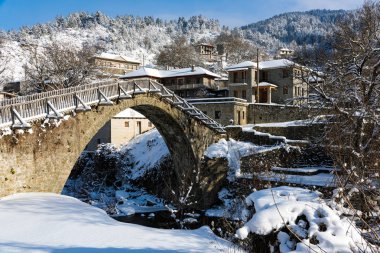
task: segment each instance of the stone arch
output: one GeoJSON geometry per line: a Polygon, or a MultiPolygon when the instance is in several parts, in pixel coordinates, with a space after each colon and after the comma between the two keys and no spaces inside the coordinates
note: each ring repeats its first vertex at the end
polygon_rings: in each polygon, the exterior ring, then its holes
{"type": "Polygon", "coordinates": [[[218,139],[220,135],[168,102],[157,94],[148,93],[135,95],[132,99],[118,101],[114,100],[114,106],[93,106],[91,111],[79,113],[63,122],[57,127],[40,128],[41,122],[33,123],[33,133],[28,133],[11,136],[6,136],[0,139],[0,162],[3,166],[0,170],[2,177],[0,175],[0,197],[17,192],[33,191],[54,192],[60,193],[74,165],[85,146],[103,125],[119,112],[127,108],[132,108],[147,116],[162,134],[171,153],[178,181],[184,179],[195,169],[199,169],[204,152],[207,147],[218,139]]]}

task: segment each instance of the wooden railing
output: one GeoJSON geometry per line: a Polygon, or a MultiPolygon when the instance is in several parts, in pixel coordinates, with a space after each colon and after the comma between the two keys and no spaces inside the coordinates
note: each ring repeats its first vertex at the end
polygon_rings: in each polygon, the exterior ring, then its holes
{"type": "Polygon", "coordinates": [[[174,92],[168,89],[160,83],[146,79],[147,80],[124,81],[120,82],[110,81],[91,84],[46,92],[4,100],[0,101],[0,128],[10,127],[15,129],[20,128],[24,129],[31,127],[30,122],[41,119],[48,118],[62,118],[63,114],[74,110],[79,111],[91,110],[90,105],[113,105],[112,100],[133,99],[134,94],[149,93],[154,93],[159,95],[167,102],[175,106],[181,110],[219,133],[224,133],[225,131],[221,125],[182,98],[174,94],[174,92]]]}

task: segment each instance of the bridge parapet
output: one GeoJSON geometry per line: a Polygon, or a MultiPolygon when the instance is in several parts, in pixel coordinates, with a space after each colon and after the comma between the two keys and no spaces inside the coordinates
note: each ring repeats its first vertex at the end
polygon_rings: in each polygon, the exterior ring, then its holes
{"type": "Polygon", "coordinates": [[[30,128],[29,122],[46,118],[61,118],[63,113],[74,111],[83,111],[90,110],[90,106],[96,105],[103,106],[113,105],[112,100],[118,100],[131,99],[138,94],[152,93],[157,94],[171,104],[218,133],[225,133],[224,127],[217,122],[210,118],[200,110],[195,107],[158,82],[146,79],[148,80],[123,81],[121,82],[110,81],[90,84],[86,85],[51,91],[25,96],[18,97],[7,100],[0,101],[0,128],[10,127],[14,129],[21,128],[30,128]]]}

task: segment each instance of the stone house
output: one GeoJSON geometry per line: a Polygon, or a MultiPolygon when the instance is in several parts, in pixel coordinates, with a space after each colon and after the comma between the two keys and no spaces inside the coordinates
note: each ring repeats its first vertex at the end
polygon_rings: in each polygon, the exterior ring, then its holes
{"type": "Polygon", "coordinates": [[[290,49],[286,47],[282,47],[278,49],[276,57],[278,59],[282,59],[292,57],[294,54],[294,50],[290,49]]]}
{"type": "Polygon", "coordinates": [[[172,90],[178,95],[185,98],[208,97],[221,97],[226,96],[228,92],[223,84],[224,83],[214,80],[221,77],[219,75],[200,67],[193,67],[189,68],[166,70],[161,70],[152,68],[144,67],[129,73],[121,77],[121,79],[131,80],[138,79],[152,79],[164,85],[171,90],[172,90]]]}
{"type": "Polygon", "coordinates": [[[259,64],[258,74],[259,80],[257,84],[257,63],[251,61],[247,61],[237,64],[229,66],[225,68],[229,74],[229,96],[246,99],[248,103],[253,103],[257,102],[262,103],[293,104],[297,104],[300,100],[296,98],[308,96],[308,87],[307,82],[303,82],[301,78],[302,74],[302,71],[307,71],[305,67],[299,65],[289,60],[283,59],[278,60],[262,61],[259,64]]]}
{"type": "Polygon", "coordinates": [[[202,60],[211,62],[214,61],[218,61],[218,52],[214,46],[210,44],[202,43],[194,46],[196,51],[201,57],[202,60]]]}
{"type": "Polygon", "coordinates": [[[140,66],[140,62],[131,58],[119,55],[108,53],[101,53],[100,55],[96,55],[91,59],[97,67],[99,71],[99,76],[118,76],[123,75],[132,71],[137,70],[140,66]]]}
{"type": "Polygon", "coordinates": [[[132,109],[128,108],[114,116],[114,117],[103,126],[88,144],[86,147],[86,151],[92,151],[96,150],[98,145],[102,143],[113,143],[116,147],[126,143],[138,135],[150,130],[155,127],[145,116],[136,111],[132,109]]]}

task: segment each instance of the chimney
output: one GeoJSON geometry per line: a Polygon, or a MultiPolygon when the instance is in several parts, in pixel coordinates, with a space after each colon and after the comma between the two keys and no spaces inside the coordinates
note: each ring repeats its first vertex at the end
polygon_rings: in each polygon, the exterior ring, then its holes
{"type": "Polygon", "coordinates": [[[191,68],[191,72],[195,72],[195,65],[192,65],[191,68]]]}

